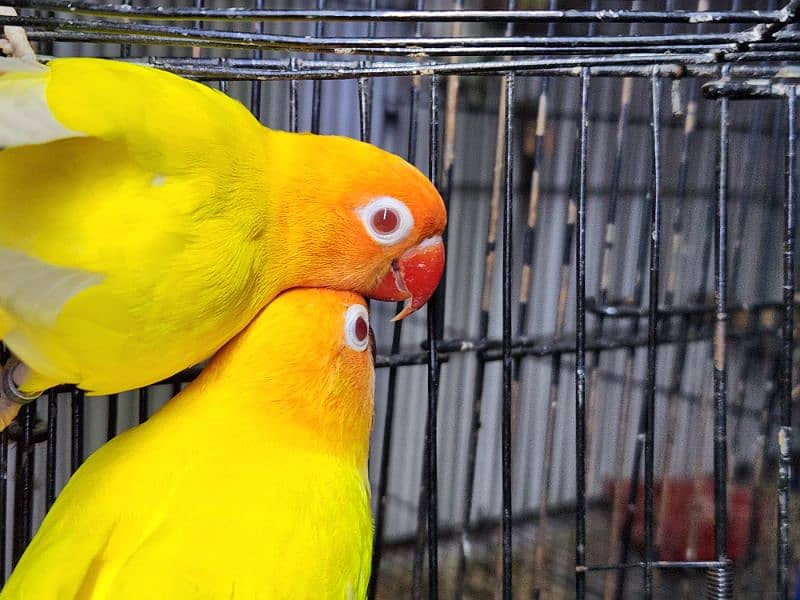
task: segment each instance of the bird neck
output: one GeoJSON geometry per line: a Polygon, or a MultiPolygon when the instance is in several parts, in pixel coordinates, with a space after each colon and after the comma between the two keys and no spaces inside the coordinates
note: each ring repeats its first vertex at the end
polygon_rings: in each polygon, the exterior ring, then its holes
{"type": "Polygon", "coordinates": [[[235,437],[249,448],[260,448],[272,454],[305,452],[330,455],[363,471],[367,466],[370,433],[373,416],[373,397],[360,399],[346,393],[323,394],[301,374],[294,377],[288,371],[284,377],[274,377],[269,381],[260,378],[253,372],[242,378],[238,372],[212,362],[194,382],[159,411],[166,418],[175,418],[186,424],[191,423],[210,430],[209,434],[235,437]]]}

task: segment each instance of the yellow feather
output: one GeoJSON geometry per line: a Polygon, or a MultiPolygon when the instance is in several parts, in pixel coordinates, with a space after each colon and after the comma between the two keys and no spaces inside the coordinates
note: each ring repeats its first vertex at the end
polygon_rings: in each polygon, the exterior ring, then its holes
{"type": "Polygon", "coordinates": [[[360,298],[348,293],[306,289],[287,292],[275,299],[247,329],[217,354],[201,376],[142,425],[115,438],[90,457],[65,487],[0,595],[1,600],[100,600],[289,599],[364,598],[369,577],[372,531],[366,475],[368,440],[372,417],[373,374],[370,350],[356,351],[344,344],[345,311],[350,304],[364,304],[360,298]]]}

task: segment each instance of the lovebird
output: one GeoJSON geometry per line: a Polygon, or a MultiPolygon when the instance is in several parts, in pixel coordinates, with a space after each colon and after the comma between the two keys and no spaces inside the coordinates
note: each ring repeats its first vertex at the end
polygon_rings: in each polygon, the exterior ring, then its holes
{"type": "MultiPolygon", "coordinates": [[[[295,287],[320,287],[346,290],[379,300],[407,301],[399,319],[422,307],[435,290],[444,269],[443,233],[447,214],[441,197],[429,179],[403,159],[369,144],[338,136],[288,133],[263,127],[243,105],[212,88],[154,68],[94,58],[58,58],[45,65],[13,58],[0,58],[0,223],[0,338],[21,362],[6,370],[1,388],[22,402],[55,385],[71,383],[91,394],[111,394],[152,384],[206,359],[241,330],[278,292],[295,287]]],[[[7,425],[9,413],[0,411],[0,425],[7,425]]]]}
{"type": "Polygon", "coordinates": [[[369,437],[373,415],[374,372],[368,316],[363,299],[353,293],[322,289],[296,289],[282,293],[214,357],[198,378],[139,426],[125,432],[101,447],[79,468],[58,497],[0,594],[0,600],[246,600],[364,599],[369,578],[372,534],[367,467],[369,437]]]}

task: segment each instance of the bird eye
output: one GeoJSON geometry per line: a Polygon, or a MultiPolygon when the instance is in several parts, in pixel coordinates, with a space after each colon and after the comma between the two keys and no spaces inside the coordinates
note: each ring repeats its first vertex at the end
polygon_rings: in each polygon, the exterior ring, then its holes
{"type": "Polygon", "coordinates": [[[372,228],[377,232],[384,235],[390,235],[396,231],[400,223],[400,218],[397,213],[393,208],[385,207],[373,213],[371,221],[372,228]]]}
{"type": "Polygon", "coordinates": [[[369,235],[380,244],[389,245],[402,241],[414,225],[413,218],[409,209],[404,203],[392,197],[384,196],[375,199],[365,206],[357,210],[369,235]]]}
{"type": "Polygon", "coordinates": [[[369,320],[366,308],[360,305],[351,305],[347,310],[345,314],[345,339],[348,346],[353,349],[360,352],[366,350],[369,345],[370,339],[370,335],[369,320]]]}

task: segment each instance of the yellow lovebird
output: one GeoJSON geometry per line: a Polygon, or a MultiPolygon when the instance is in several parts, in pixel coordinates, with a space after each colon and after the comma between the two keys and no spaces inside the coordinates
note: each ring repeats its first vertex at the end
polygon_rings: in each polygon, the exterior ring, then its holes
{"type": "Polygon", "coordinates": [[[420,308],[435,290],[444,269],[443,231],[447,219],[442,199],[430,181],[406,161],[373,146],[343,137],[288,133],[264,128],[242,104],[207,86],[149,67],[89,58],[55,59],[46,66],[11,58],[0,59],[0,232],[0,338],[22,362],[6,370],[1,389],[21,400],[56,384],[73,383],[92,394],[114,393],[151,384],[209,357],[240,330],[279,292],[296,287],[320,287],[347,290],[380,300],[407,300],[401,318],[420,308]]]}
{"type": "Polygon", "coordinates": [[[144,423],[118,436],[94,453],[73,476],[55,502],[0,595],[0,600],[246,600],[364,599],[369,577],[372,537],[367,466],[369,436],[373,415],[374,376],[367,311],[362,298],[349,292],[299,288],[279,295],[247,328],[216,354],[200,376],[144,423]]]}

